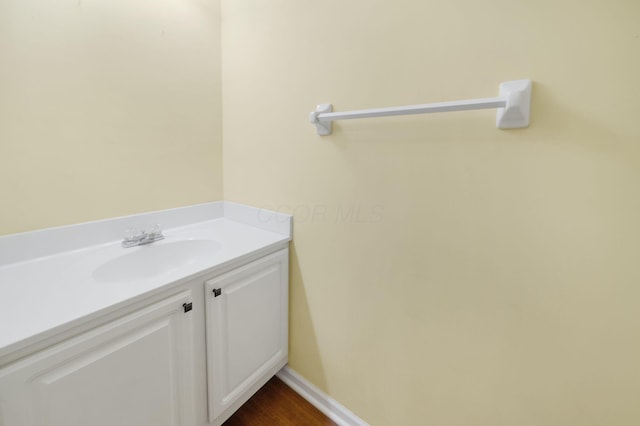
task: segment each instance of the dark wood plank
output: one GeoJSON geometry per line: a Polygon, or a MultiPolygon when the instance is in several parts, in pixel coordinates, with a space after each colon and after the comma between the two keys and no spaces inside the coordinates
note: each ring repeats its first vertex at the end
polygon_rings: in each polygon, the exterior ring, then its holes
{"type": "Polygon", "coordinates": [[[338,426],[312,405],[276,377],[268,382],[234,414],[222,426],[338,426]]]}

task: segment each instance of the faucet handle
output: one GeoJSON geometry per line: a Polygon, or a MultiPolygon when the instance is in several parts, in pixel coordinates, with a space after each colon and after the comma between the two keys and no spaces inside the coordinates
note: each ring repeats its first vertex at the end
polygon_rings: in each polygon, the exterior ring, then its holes
{"type": "Polygon", "coordinates": [[[130,241],[135,240],[141,237],[144,233],[144,232],[135,227],[130,227],[132,228],[126,228],[124,232],[124,238],[126,241],[130,241]]]}
{"type": "Polygon", "coordinates": [[[147,231],[146,232],[149,236],[153,237],[162,235],[162,229],[160,225],[161,224],[155,224],[147,231]]]}

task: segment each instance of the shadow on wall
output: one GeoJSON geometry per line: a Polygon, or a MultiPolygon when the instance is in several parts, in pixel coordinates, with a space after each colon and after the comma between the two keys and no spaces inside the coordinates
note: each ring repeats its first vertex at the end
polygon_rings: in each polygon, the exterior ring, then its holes
{"type": "Polygon", "coordinates": [[[315,331],[299,262],[295,242],[292,242],[290,252],[290,298],[289,313],[290,317],[289,328],[290,337],[289,354],[289,364],[291,368],[302,375],[323,391],[327,392],[327,385],[315,331]],[[297,360],[304,360],[304,366],[314,366],[314,370],[302,369],[297,360]],[[291,345],[292,341],[296,341],[295,345],[291,345]]]}

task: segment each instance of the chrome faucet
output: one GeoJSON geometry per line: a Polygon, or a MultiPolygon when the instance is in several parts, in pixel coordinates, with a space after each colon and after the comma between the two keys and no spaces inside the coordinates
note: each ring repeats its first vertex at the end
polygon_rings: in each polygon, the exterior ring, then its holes
{"type": "Polygon", "coordinates": [[[144,230],[140,231],[135,228],[130,228],[125,231],[125,237],[122,243],[122,247],[127,248],[153,243],[153,242],[164,239],[164,235],[162,234],[162,230],[159,224],[155,224],[150,230],[144,230]]]}

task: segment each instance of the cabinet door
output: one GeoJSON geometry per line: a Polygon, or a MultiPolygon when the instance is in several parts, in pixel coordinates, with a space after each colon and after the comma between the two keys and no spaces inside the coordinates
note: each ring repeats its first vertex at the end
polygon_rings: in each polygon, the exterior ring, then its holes
{"type": "Polygon", "coordinates": [[[191,302],[190,292],[186,291],[23,359],[0,370],[0,426],[189,426],[193,424],[192,393],[193,342],[192,312],[185,313],[183,304],[191,302]]]}
{"type": "Polygon", "coordinates": [[[288,350],[288,250],[286,249],[206,282],[207,346],[209,401],[209,421],[214,422],[223,412],[226,418],[287,362],[288,350]]]}

